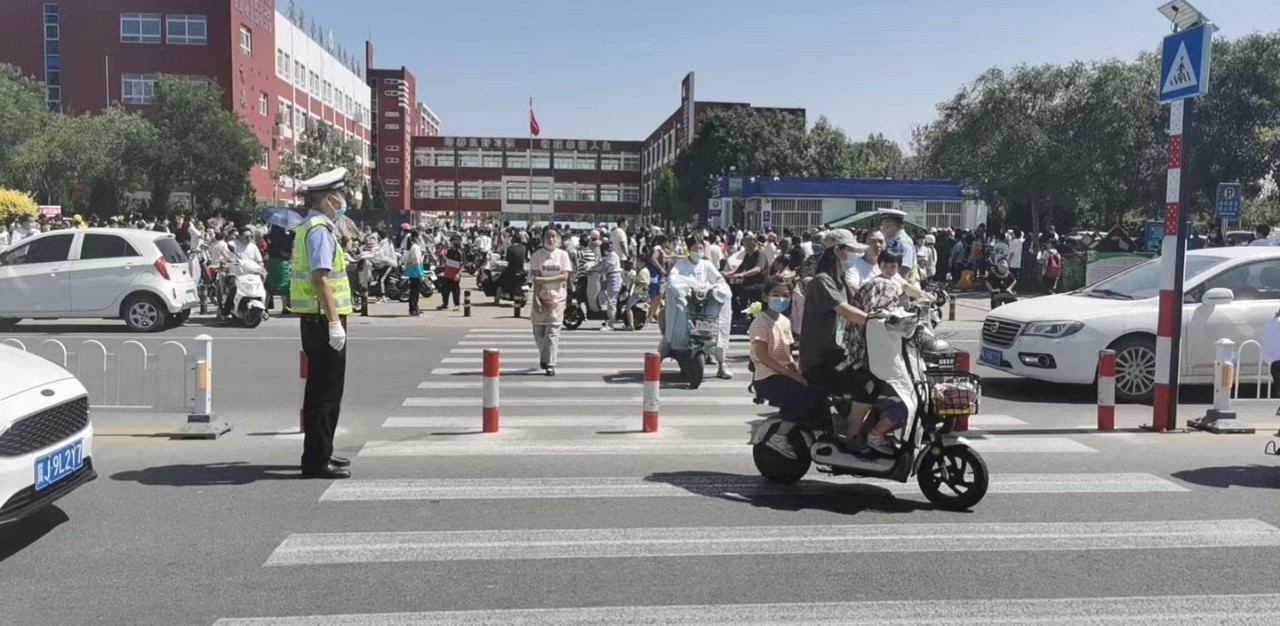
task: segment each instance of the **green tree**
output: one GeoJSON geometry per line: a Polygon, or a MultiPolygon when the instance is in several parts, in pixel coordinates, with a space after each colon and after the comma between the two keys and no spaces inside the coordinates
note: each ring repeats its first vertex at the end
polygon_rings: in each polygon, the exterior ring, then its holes
{"type": "Polygon", "coordinates": [[[664,220],[677,223],[686,223],[690,221],[696,216],[696,212],[690,210],[689,206],[682,200],[673,167],[670,163],[661,168],[654,189],[652,204],[654,212],[664,220]]]}
{"type": "Polygon", "coordinates": [[[215,84],[195,83],[163,75],[156,88],[154,122],[159,139],[149,170],[149,177],[153,186],[152,205],[157,214],[166,212],[170,193],[179,188],[190,189],[193,207],[204,214],[210,212],[216,207],[235,208],[251,187],[249,173],[252,167],[262,162],[265,151],[246,123],[236,113],[222,109],[220,89],[215,84]]]}
{"type": "Polygon", "coordinates": [[[295,140],[293,145],[282,153],[277,177],[287,177],[296,180],[304,180],[325,171],[344,166],[348,171],[347,186],[351,189],[358,189],[365,183],[362,175],[363,169],[358,160],[363,150],[359,142],[347,139],[341,131],[326,123],[311,123],[295,140]]]}
{"type": "Polygon", "coordinates": [[[13,160],[27,142],[38,139],[49,118],[45,90],[36,80],[22,76],[20,69],[12,65],[0,64],[0,184],[8,183],[17,184],[23,172],[13,171],[13,160]]]}
{"type": "Polygon", "coordinates": [[[850,161],[852,154],[852,144],[842,128],[833,126],[826,117],[822,115],[808,132],[807,141],[807,160],[805,172],[808,176],[824,178],[846,177],[850,175],[850,161]]]}
{"type": "Polygon", "coordinates": [[[807,135],[803,118],[785,113],[744,108],[711,110],[702,118],[692,143],[678,154],[674,164],[674,174],[682,205],[688,209],[707,206],[712,182],[732,170],[743,176],[803,176],[807,166],[807,135]]]}

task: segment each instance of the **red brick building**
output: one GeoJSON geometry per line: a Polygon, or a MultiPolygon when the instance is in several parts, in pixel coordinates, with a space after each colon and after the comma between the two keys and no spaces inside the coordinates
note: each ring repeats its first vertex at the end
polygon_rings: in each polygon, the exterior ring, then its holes
{"type": "Polygon", "coordinates": [[[514,138],[417,136],[413,138],[412,210],[472,222],[488,217],[521,220],[533,215],[535,221],[610,221],[620,215],[640,215],[640,141],[542,139],[514,138]]]}
{"type": "Polygon", "coordinates": [[[693,139],[686,129],[695,128],[704,114],[715,109],[743,107],[780,111],[805,119],[805,109],[763,109],[745,103],[697,102],[694,93],[694,76],[691,71],[682,82],[680,106],[643,141],[533,139],[532,203],[530,199],[529,144],[528,138],[413,137],[412,209],[451,219],[460,214],[463,221],[474,222],[487,217],[524,221],[531,213],[536,221],[611,222],[619,216],[651,215],[653,189],[661,167],[674,160],[676,154],[693,139]]]}
{"type": "Polygon", "coordinates": [[[373,155],[372,184],[375,194],[381,191],[388,211],[401,212],[410,210],[410,196],[411,136],[439,136],[440,121],[430,109],[417,101],[417,81],[413,73],[403,66],[396,69],[374,69],[374,50],[372,42],[366,42],[367,81],[372,93],[372,131],[371,140],[373,155]]]}
{"type": "MultiPolygon", "coordinates": [[[[45,82],[50,108],[71,113],[100,111],[112,103],[145,113],[151,105],[156,83],[162,73],[220,85],[225,108],[242,116],[265,149],[262,161],[250,174],[258,198],[282,201],[291,199],[294,181],[278,178],[281,153],[308,124],[328,123],[365,147],[362,163],[372,169],[371,144],[373,125],[370,87],[355,54],[347,54],[334,44],[331,33],[316,39],[276,10],[274,0],[0,0],[0,62],[18,65],[24,73],[45,82]]],[[[418,116],[417,102],[408,100],[408,115],[418,116]]],[[[408,150],[408,126],[401,150],[408,150]]]]}

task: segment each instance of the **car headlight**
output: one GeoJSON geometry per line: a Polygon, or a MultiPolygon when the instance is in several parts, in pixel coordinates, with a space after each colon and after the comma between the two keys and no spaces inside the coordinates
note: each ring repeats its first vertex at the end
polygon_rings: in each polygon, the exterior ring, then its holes
{"type": "Polygon", "coordinates": [[[1022,334],[1025,336],[1036,336],[1054,338],[1060,338],[1069,336],[1078,332],[1084,328],[1084,324],[1076,321],[1050,321],[1048,322],[1035,322],[1028,325],[1022,334]]]}

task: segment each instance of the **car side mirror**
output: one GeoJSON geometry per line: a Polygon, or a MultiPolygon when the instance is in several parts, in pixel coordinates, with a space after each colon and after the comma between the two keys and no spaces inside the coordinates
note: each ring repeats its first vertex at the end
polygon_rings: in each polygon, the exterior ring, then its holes
{"type": "Polygon", "coordinates": [[[1206,305],[1214,306],[1230,304],[1234,301],[1234,294],[1232,290],[1227,288],[1214,288],[1206,291],[1202,299],[1202,303],[1206,305]]]}

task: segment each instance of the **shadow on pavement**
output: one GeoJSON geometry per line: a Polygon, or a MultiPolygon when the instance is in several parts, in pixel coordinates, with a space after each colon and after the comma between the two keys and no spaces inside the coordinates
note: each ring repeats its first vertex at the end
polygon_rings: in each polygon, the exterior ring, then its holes
{"type": "Polygon", "coordinates": [[[195,464],[178,464],[152,467],[144,469],[119,472],[111,476],[111,480],[136,482],[144,485],[161,486],[197,486],[242,485],[264,480],[294,480],[300,478],[299,467],[295,465],[254,465],[243,462],[195,464]]]}
{"type": "Polygon", "coordinates": [[[816,510],[851,515],[867,511],[886,513],[906,513],[937,509],[930,503],[896,499],[890,491],[872,484],[834,484],[820,481],[802,480],[790,486],[770,482],[761,477],[717,472],[690,471],[657,473],[646,476],[645,481],[670,484],[696,494],[733,502],[748,503],[756,507],[785,511],[816,510]],[[692,478],[715,479],[754,479],[777,490],[767,494],[748,494],[728,493],[721,489],[712,487],[701,489],[686,480],[692,478]],[[794,490],[795,494],[787,494],[786,490],[794,490]]]}
{"type": "Polygon", "coordinates": [[[1280,468],[1260,465],[1246,465],[1242,466],[1230,466],[1210,467],[1179,471],[1171,475],[1176,478],[1194,484],[1218,488],[1238,487],[1280,489],[1280,468]]]}
{"type": "Polygon", "coordinates": [[[0,535],[0,563],[40,540],[58,526],[69,521],[68,515],[61,509],[55,505],[43,509],[7,528],[0,535]]]}
{"type": "MultiPolygon", "coordinates": [[[[19,324],[4,331],[5,334],[19,335],[28,334],[36,334],[40,335],[51,334],[84,333],[100,333],[129,335],[134,333],[121,323],[115,324],[50,324],[28,325],[19,324]]],[[[163,336],[163,330],[158,334],[163,336]]]]}

